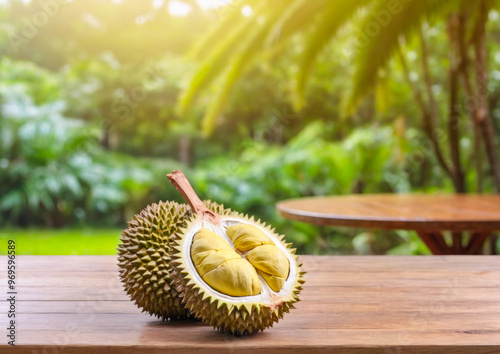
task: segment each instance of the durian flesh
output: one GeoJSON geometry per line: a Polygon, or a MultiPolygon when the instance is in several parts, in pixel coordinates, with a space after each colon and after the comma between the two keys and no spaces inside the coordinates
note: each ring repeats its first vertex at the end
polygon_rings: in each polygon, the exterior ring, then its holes
{"type": "Polygon", "coordinates": [[[283,236],[275,233],[273,229],[242,214],[225,210],[220,216],[222,221],[216,225],[196,213],[187,222],[187,226],[178,232],[172,252],[172,263],[174,267],[176,289],[180,292],[186,307],[190,312],[215,328],[235,334],[249,334],[270,327],[282,317],[297,302],[303,279],[303,274],[294,249],[282,241],[283,236]]]}
{"type": "Polygon", "coordinates": [[[191,248],[191,257],[198,273],[207,284],[219,292],[232,296],[248,296],[261,294],[262,286],[269,286],[273,292],[279,292],[284,284],[289,272],[289,262],[284,252],[278,248],[270,238],[257,226],[242,223],[229,226],[226,231],[226,235],[230,238],[232,244],[216,233],[206,228],[202,228],[195,234],[191,248]]]}

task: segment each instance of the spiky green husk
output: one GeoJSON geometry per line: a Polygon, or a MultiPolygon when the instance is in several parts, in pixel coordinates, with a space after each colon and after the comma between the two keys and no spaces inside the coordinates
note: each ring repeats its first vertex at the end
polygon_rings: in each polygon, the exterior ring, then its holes
{"type": "Polygon", "coordinates": [[[270,327],[293,308],[293,304],[299,300],[298,295],[304,282],[301,266],[295,253],[295,249],[291,249],[291,244],[283,243],[283,235],[278,235],[268,226],[245,215],[225,209],[221,204],[216,211],[221,217],[230,216],[250,221],[267,229],[270,233],[274,234],[276,239],[284,245],[295,261],[296,272],[297,276],[291,290],[287,296],[283,297],[272,307],[261,302],[247,302],[229,303],[212,294],[206,293],[200,286],[190,272],[186,264],[182,250],[184,239],[187,232],[198,220],[199,216],[193,215],[186,219],[187,223],[175,234],[172,250],[172,260],[174,284],[182,299],[183,304],[190,313],[218,330],[236,335],[245,335],[254,333],[270,327]]]}
{"type": "Polygon", "coordinates": [[[118,247],[118,257],[121,280],[127,293],[135,304],[145,312],[164,320],[188,317],[188,313],[182,304],[178,293],[172,284],[170,260],[170,251],[172,235],[178,231],[181,226],[185,225],[185,216],[189,209],[187,205],[174,202],[160,202],[146,207],[128,223],[128,228],[121,234],[121,243],[118,247]]]}

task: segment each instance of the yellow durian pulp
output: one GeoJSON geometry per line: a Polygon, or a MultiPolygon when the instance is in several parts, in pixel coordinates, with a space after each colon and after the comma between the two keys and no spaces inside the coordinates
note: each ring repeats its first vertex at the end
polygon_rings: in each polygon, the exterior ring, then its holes
{"type": "Polygon", "coordinates": [[[191,257],[198,273],[209,286],[222,293],[232,296],[248,296],[261,294],[262,284],[259,274],[269,287],[275,292],[279,292],[287,279],[290,269],[290,264],[284,252],[258,227],[243,223],[228,227],[226,231],[227,235],[231,241],[232,245],[216,233],[206,228],[201,228],[194,236],[191,248],[191,257]]]}

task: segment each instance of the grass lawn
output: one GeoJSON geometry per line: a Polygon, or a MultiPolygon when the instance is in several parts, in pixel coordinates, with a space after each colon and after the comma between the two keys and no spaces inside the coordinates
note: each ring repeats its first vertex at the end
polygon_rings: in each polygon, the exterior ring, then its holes
{"type": "Polygon", "coordinates": [[[7,240],[14,240],[16,243],[16,254],[21,255],[115,255],[122,229],[4,229],[0,231],[0,255],[5,255],[7,251],[7,240]]]}

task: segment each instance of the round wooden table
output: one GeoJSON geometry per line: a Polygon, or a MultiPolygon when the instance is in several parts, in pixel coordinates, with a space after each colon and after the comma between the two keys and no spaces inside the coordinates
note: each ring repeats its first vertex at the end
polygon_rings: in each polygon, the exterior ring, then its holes
{"type": "Polygon", "coordinates": [[[495,253],[493,232],[500,230],[500,195],[429,195],[407,194],[381,194],[377,195],[353,195],[322,197],[303,198],[283,201],[277,204],[277,209],[284,218],[320,225],[355,227],[365,228],[415,230],[420,237],[434,254],[481,254],[485,242],[490,236],[492,241],[492,253],[495,253]],[[450,245],[445,241],[442,231],[450,231],[452,235],[450,245]]]}

